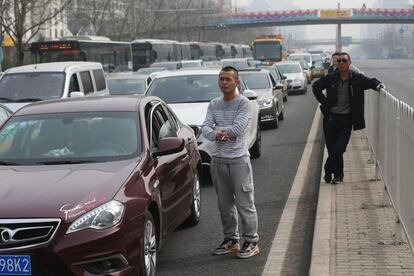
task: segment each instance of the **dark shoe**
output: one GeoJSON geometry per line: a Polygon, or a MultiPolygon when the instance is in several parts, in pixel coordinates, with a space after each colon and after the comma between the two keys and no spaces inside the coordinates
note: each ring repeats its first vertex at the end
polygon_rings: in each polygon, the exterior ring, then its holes
{"type": "Polygon", "coordinates": [[[258,254],[259,254],[260,251],[257,242],[244,242],[244,243],[241,250],[238,251],[237,256],[239,258],[245,259],[246,258],[252,257],[258,254]]]}
{"type": "Polygon", "coordinates": [[[331,183],[332,179],[332,174],[325,174],[324,177],[325,182],[327,183],[331,183]]]}
{"type": "Polygon", "coordinates": [[[343,178],[341,177],[334,177],[331,183],[334,184],[339,184],[343,182],[343,178]]]}
{"type": "Polygon", "coordinates": [[[226,238],[219,246],[220,247],[215,248],[213,252],[213,255],[221,255],[230,253],[234,253],[240,250],[240,245],[239,240],[235,239],[230,239],[226,238]]]}

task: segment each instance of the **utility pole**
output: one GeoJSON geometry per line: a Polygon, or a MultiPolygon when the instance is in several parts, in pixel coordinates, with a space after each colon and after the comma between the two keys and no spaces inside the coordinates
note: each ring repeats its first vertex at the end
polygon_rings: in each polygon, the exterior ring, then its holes
{"type": "MultiPolygon", "coordinates": [[[[339,24],[337,25],[336,40],[336,51],[338,52],[342,52],[342,40],[341,42],[342,37],[341,24],[339,24]]],[[[338,3],[338,14],[340,10],[340,3],[338,3]]]]}

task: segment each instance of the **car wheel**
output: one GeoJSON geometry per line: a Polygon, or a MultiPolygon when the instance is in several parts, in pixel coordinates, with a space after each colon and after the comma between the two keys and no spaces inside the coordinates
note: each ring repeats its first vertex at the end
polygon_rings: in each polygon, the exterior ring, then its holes
{"type": "Polygon", "coordinates": [[[284,120],[284,111],[282,110],[283,111],[279,113],[279,118],[277,119],[281,120],[284,120]]]}
{"type": "Polygon", "coordinates": [[[270,123],[272,128],[277,129],[279,125],[279,119],[278,112],[279,114],[278,109],[277,107],[274,112],[274,120],[270,123]]]}
{"type": "Polygon", "coordinates": [[[201,192],[199,175],[197,170],[195,171],[193,182],[192,202],[191,207],[191,214],[188,219],[187,219],[185,224],[189,226],[194,226],[198,224],[200,220],[201,208],[201,192]]]}
{"type": "Polygon", "coordinates": [[[251,158],[259,158],[261,155],[261,131],[260,122],[258,122],[257,125],[256,141],[255,142],[251,148],[250,150],[250,154],[251,158]]]}
{"type": "Polygon", "coordinates": [[[157,241],[157,236],[156,225],[152,216],[150,212],[147,211],[145,216],[144,223],[143,231],[141,241],[141,275],[146,276],[152,276],[156,275],[157,265],[158,250],[157,241]]]}

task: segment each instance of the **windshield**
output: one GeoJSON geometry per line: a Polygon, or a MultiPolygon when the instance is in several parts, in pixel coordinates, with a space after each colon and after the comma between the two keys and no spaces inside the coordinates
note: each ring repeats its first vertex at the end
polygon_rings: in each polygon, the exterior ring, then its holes
{"type": "Polygon", "coordinates": [[[199,62],[182,62],[182,68],[192,68],[201,67],[201,63],[199,62]]]}
{"type": "Polygon", "coordinates": [[[138,120],[136,113],[132,112],[84,112],[80,113],[60,113],[36,115],[18,116],[11,118],[0,130],[0,163],[22,165],[28,165],[79,162],[103,162],[117,160],[129,159],[137,156],[141,152],[139,128],[137,128],[138,120]]]}
{"type": "Polygon", "coordinates": [[[257,89],[267,89],[271,87],[270,84],[267,74],[264,73],[262,74],[255,73],[251,74],[246,73],[242,73],[241,75],[248,88],[252,90],[257,89]]]}
{"type": "Polygon", "coordinates": [[[33,99],[44,100],[57,98],[61,98],[63,91],[65,81],[65,77],[64,73],[56,72],[37,72],[33,73],[25,73],[5,74],[0,80],[0,97],[4,101],[20,101],[24,102],[25,99],[33,99]]]}
{"type": "Polygon", "coordinates": [[[308,63],[310,63],[311,60],[310,55],[292,55],[290,56],[289,56],[288,60],[297,61],[304,60],[308,63]]]}
{"type": "Polygon", "coordinates": [[[247,60],[244,61],[240,60],[230,61],[232,60],[221,60],[223,67],[230,66],[231,66],[239,70],[241,69],[245,69],[249,67],[247,60]]]}
{"type": "Polygon", "coordinates": [[[165,70],[165,68],[155,67],[153,68],[141,68],[136,71],[139,74],[150,74],[155,72],[159,72],[160,71],[165,70]]]}
{"type": "Polygon", "coordinates": [[[281,60],[282,55],[281,50],[280,44],[275,42],[256,42],[254,45],[255,57],[256,59],[263,60],[270,59],[281,60]]]}
{"type": "Polygon", "coordinates": [[[156,96],[168,103],[178,103],[201,102],[208,102],[217,97],[223,96],[219,88],[218,83],[218,75],[190,75],[188,76],[179,76],[160,78],[155,78],[145,94],[149,96],[156,96]]]}
{"type": "Polygon", "coordinates": [[[143,94],[144,93],[146,88],[145,85],[146,81],[143,79],[107,79],[108,87],[110,94],[115,95],[139,94],[143,94]]]}
{"type": "Polygon", "coordinates": [[[172,71],[177,70],[177,63],[173,62],[169,62],[163,63],[159,62],[161,63],[154,63],[150,65],[150,68],[155,67],[163,67],[167,69],[172,71]]]}
{"type": "Polygon", "coordinates": [[[301,72],[301,68],[299,64],[285,64],[281,65],[276,65],[283,74],[295,73],[299,73],[301,72]]]}

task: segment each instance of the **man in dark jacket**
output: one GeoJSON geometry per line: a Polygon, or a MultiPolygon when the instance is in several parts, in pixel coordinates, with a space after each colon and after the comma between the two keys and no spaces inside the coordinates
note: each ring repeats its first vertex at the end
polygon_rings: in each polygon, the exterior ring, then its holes
{"type": "Polygon", "coordinates": [[[325,140],[328,152],[328,157],[324,167],[325,173],[324,180],[328,183],[337,184],[342,182],[344,177],[343,168],[343,156],[350,138],[352,128],[356,130],[365,128],[364,111],[364,90],[369,89],[379,90],[385,87],[380,81],[374,78],[369,78],[362,74],[350,70],[351,60],[350,55],[346,53],[340,53],[337,57],[338,70],[335,71],[319,79],[313,85],[313,93],[321,105],[320,108],[324,116],[323,125],[325,140]],[[321,92],[326,89],[326,96],[321,92]]]}

